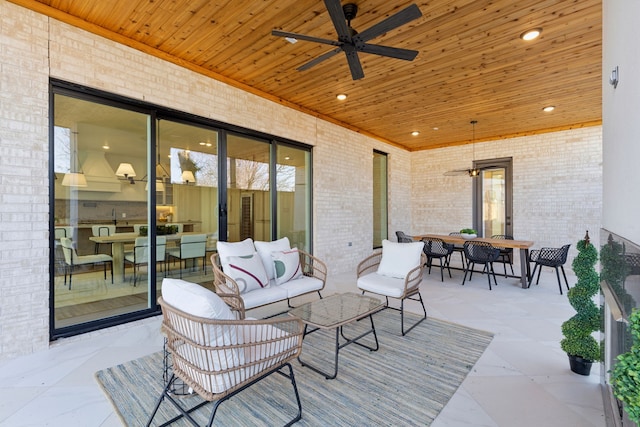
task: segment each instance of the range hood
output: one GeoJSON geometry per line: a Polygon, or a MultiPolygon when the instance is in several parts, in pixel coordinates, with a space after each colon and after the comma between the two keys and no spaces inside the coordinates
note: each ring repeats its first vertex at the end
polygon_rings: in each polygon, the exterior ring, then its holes
{"type": "Polygon", "coordinates": [[[86,157],[82,164],[81,168],[85,175],[87,183],[87,187],[78,189],[81,191],[106,192],[121,192],[121,183],[117,178],[113,170],[105,157],[104,152],[98,151],[89,151],[84,153],[86,157]]]}

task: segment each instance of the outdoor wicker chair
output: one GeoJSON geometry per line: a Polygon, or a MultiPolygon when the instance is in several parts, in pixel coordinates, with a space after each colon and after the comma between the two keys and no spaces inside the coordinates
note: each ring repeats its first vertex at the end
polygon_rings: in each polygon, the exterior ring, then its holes
{"type": "Polygon", "coordinates": [[[570,243],[559,248],[544,248],[531,251],[530,256],[530,261],[535,263],[533,271],[530,277],[528,287],[531,285],[537,269],[539,268],[536,283],[538,286],[541,271],[543,266],[552,267],[555,269],[561,296],[563,293],[560,277],[558,269],[561,270],[564,278],[567,290],[569,290],[569,286],[563,265],[566,263],[570,243]]]}
{"type": "Polygon", "coordinates": [[[199,285],[175,279],[163,279],[163,296],[158,300],[163,312],[162,332],[166,335],[166,344],[172,358],[172,374],[156,404],[147,423],[150,426],[164,400],[168,400],[180,413],[161,425],[168,425],[184,417],[194,425],[198,425],[191,413],[211,402],[213,404],[207,425],[212,426],[218,408],[222,403],[272,374],[277,373],[289,379],[292,386],[297,413],[286,425],[290,425],[301,419],[301,402],[290,361],[298,357],[302,349],[303,327],[302,321],[293,317],[285,317],[256,320],[236,319],[229,308],[216,294],[199,285]],[[186,400],[175,398],[171,392],[175,381],[181,381],[204,400],[189,408],[184,407],[186,400]],[[189,288],[188,293],[176,298],[175,288],[170,292],[166,281],[172,281],[180,288],[189,288]],[[172,294],[175,304],[184,308],[191,306],[190,312],[184,311],[167,302],[172,294]],[[208,312],[217,312],[211,317],[208,312]],[[198,316],[194,312],[207,316],[198,316]]]}
{"type": "MultiPolygon", "coordinates": [[[[513,248],[500,248],[500,253],[498,259],[495,261],[503,263],[504,269],[504,276],[507,277],[506,265],[509,264],[511,270],[511,274],[514,275],[513,264],[513,248]]],[[[491,238],[494,239],[498,239],[513,240],[513,236],[501,234],[502,235],[492,235],[491,238]]]]}
{"type": "MultiPolygon", "coordinates": [[[[395,245],[399,244],[383,240],[383,251],[377,251],[359,263],[357,270],[357,286],[363,293],[368,292],[386,297],[386,307],[401,311],[401,331],[403,336],[428,317],[419,289],[427,259],[424,253],[420,247],[419,259],[414,264],[405,269],[409,272],[402,275],[398,274],[389,275],[380,268],[383,261],[384,252],[389,253],[394,250],[389,248],[390,244],[395,245]],[[404,330],[404,303],[406,299],[417,301],[421,304],[424,315],[408,329],[404,330]],[[400,299],[400,308],[390,307],[389,298],[400,299]]],[[[402,263],[407,265],[408,257],[404,256],[394,256],[390,254],[390,259],[384,260],[386,266],[388,261],[396,267],[402,263]]],[[[421,246],[423,242],[412,242],[421,246]]],[[[398,246],[408,246],[408,244],[401,244],[398,246]]]]}
{"type": "Polygon", "coordinates": [[[491,284],[491,276],[493,276],[495,285],[497,285],[493,264],[499,256],[500,251],[489,243],[480,241],[465,241],[463,248],[467,262],[463,279],[462,285],[464,285],[468,272],[470,281],[476,264],[483,264],[482,274],[487,273],[487,277],[490,291],[492,289],[491,284]]]}
{"type": "Polygon", "coordinates": [[[424,238],[421,240],[425,243],[423,251],[427,257],[428,274],[430,274],[433,260],[438,258],[440,265],[441,281],[444,281],[443,270],[447,267],[450,278],[452,277],[449,265],[449,259],[455,247],[451,244],[445,243],[442,239],[436,238],[424,238]]]}

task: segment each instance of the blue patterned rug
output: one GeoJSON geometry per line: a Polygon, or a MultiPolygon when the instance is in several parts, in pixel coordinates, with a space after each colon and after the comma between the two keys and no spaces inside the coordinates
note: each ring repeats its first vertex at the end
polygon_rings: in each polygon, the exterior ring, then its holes
{"type": "MultiPolygon", "coordinates": [[[[294,361],[292,364],[302,403],[302,420],[295,425],[305,426],[429,426],[456,391],[492,339],[494,334],[435,319],[429,318],[403,337],[399,332],[400,325],[399,312],[392,310],[384,310],[373,316],[381,348],[375,353],[354,344],[340,350],[338,378],[329,380],[294,361]]],[[[164,385],[162,377],[162,353],[158,352],[96,373],[96,377],[124,424],[128,426],[144,426],[164,385]]],[[[290,383],[280,375],[272,375],[223,403],[218,410],[214,425],[225,426],[281,426],[296,414],[296,408],[290,383]]],[[[335,335],[333,330],[329,332],[319,331],[305,338],[302,356],[304,360],[330,368],[333,361],[332,349],[335,335]]],[[[177,414],[175,407],[164,401],[154,421],[155,426],[177,414]]],[[[212,405],[206,405],[193,416],[205,425],[212,405]]],[[[347,333],[368,325],[368,320],[344,327],[347,333]]],[[[201,401],[198,395],[180,398],[187,405],[201,401]]],[[[363,343],[373,345],[373,339],[371,335],[363,338],[363,343]]],[[[181,419],[175,426],[190,425],[181,419]]],[[[409,323],[416,318],[409,317],[409,323]]]]}

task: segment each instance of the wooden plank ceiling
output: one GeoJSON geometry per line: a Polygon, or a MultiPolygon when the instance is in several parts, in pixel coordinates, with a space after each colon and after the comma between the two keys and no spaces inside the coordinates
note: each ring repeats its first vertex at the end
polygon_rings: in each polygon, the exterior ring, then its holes
{"type": "MultiPolygon", "coordinates": [[[[601,124],[601,0],[459,0],[414,2],[422,12],[422,17],[373,39],[369,43],[420,51],[413,62],[360,53],[365,78],[353,81],[342,52],[306,71],[296,71],[297,67],[334,48],[305,40],[293,44],[271,34],[272,28],[328,39],[338,39],[323,1],[315,0],[74,0],[9,0],[15,3],[282,103],[413,151],[466,143],[472,140],[471,120],[477,120],[475,142],[601,124]],[[527,43],[518,37],[523,31],[536,27],[542,28],[541,38],[527,43]],[[557,107],[550,114],[541,110],[547,104],[557,107]],[[335,98],[338,93],[348,94],[347,100],[340,102],[335,98]],[[411,136],[416,129],[421,135],[411,136]]],[[[360,32],[410,5],[412,1],[354,0],[359,10],[351,25],[360,32]]]]}

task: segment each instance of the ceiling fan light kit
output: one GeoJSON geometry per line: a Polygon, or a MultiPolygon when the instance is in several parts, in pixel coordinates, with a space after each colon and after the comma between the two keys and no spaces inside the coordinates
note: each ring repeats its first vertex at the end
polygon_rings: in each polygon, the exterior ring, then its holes
{"type": "Polygon", "coordinates": [[[356,4],[350,2],[341,7],[340,0],[324,0],[325,5],[338,36],[338,41],[331,40],[273,29],[272,35],[291,39],[307,41],[330,45],[336,48],[321,55],[297,68],[300,72],[306,70],[328,59],[341,52],[345,53],[353,81],[365,77],[359,57],[358,52],[368,53],[403,60],[412,61],[417,55],[419,51],[372,44],[367,44],[368,41],[405,24],[422,16],[421,12],[417,5],[413,4],[365,30],[359,33],[351,27],[351,20],[357,16],[358,8],[356,4]]]}

